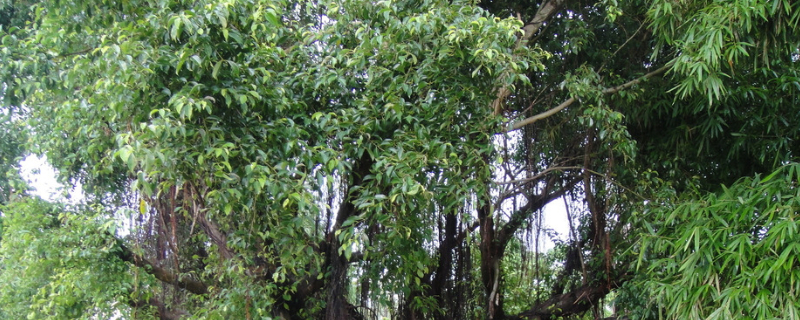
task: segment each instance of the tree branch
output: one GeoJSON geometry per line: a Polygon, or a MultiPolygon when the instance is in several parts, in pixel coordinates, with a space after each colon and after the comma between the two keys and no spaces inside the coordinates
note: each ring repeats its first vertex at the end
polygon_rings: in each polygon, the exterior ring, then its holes
{"type": "Polygon", "coordinates": [[[227,238],[225,234],[221,232],[219,228],[216,224],[211,221],[207,219],[205,215],[201,213],[198,217],[199,222],[201,227],[208,236],[213,243],[218,247],[218,250],[223,259],[228,260],[233,259],[234,255],[233,253],[227,245],[227,238]]]}
{"type": "Polygon", "coordinates": [[[538,9],[532,20],[522,28],[523,30],[523,35],[521,38],[522,41],[526,41],[531,39],[534,34],[540,30],[543,25],[547,20],[554,15],[563,4],[565,0],[551,0],[542,4],[538,9]]]}
{"type": "Polygon", "coordinates": [[[195,294],[204,294],[208,293],[208,288],[206,284],[190,277],[180,277],[167,270],[136,254],[121,242],[123,241],[117,238],[117,241],[119,248],[117,255],[121,260],[132,263],[136,266],[144,269],[147,273],[151,274],[157,279],[166,283],[171,284],[195,294]]]}
{"type": "MultiPolygon", "coordinates": [[[[205,200],[202,195],[194,184],[189,183],[189,191],[194,194],[199,202],[199,204],[193,201],[190,203],[193,211],[193,216],[192,229],[196,221],[199,222],[202,229],[210,239],[217,247],[219,253],[223,259],[228,260],[233,259],[234,255],[233,253],[227,245],[227,238],[226,236],[213,221],[208,220],[207,218],[200,208],[205,208],[205,200]]],[[[187,200],[191,199],[191,195],[187,195],[187,200]]]]}
{"type": "Polygon", "coordinates": [[[359,212],[353,203],[356,197],[354,187],[363,185],[364,179],[371,171],[374,161],[368,152],[364,152],[360,159],[355,160],[351,174],[351,181],[346,190],[333,227],[326,237],[328,241],[328,248],[326,264],[329,269],[324,290],[326,295],[326,306],[323,312],[323,319],[330,320],[356,319],[359,314],[355,308],[350,308],[345,296],[347,292],[349,263],[344,255],[340,254],[338,250],[341,244],[335,233],[343,228],[346,220],[359,212]]]}
{"type": "MultiPolygon", "coordinates": [[[[543,3],[538,9],[532,20],[522,28],[523,35],[519,39],[518,46],[527,45],[527,43],[535,33],[539,31],[545,22],[551,18],[559,9],[565,0],[550,0],[543,3]]],[[[497,98],[492,103],[493,113],[498,116],[502,111],[502,102],[511,93],[507,86],[503,85],[497,92],[497,98]]]]}
{"type": "Polygon", "coordinates": [[[470,225],[465,229],[460,232],[456,238],[456,243],[461,243],[459,242],[465,241],[464,240],[468,234],[468,233],[472,232],[480,226],[480,221],[476,220],[470,225]]]}
{"type": "Polygon", "coordinates": [[[552,109],[546,111],[527,118],[518,122],[514,123],[507,131],[511,131],[519,129],[525,126],[549,117],[559,112],[569,106],[577,100],[573,97],[571,97],[560,104],[556,107],[552,109]]]}
{"type": "MultiPolygon", "coordinates": [[[[573,96],[556,107],[535,115],[514,123],[506,130],[510,132],[521,128],[527,125],[532,124],[538,121],[549,117],[559,112],[569,106],[577,100],[573,96]]],[[[673,65],[669,63],[664,66],[643,76],[628,82],[619,86],[604,89],[601,93],[608,94],[615,93],[629,88],[640,83],[645,80],[665,72],[673,65]]]]}
{"type": "Polygon", "coordinates": [[[661,74],[667,71],[671,66],[672,68],[673,63],[667,63],[667,64],[656,70],[646,74],[643,76],[634,80],[628,82],[619,86],[605,89],[603,91],[604,94],[608,94],[615,93],[620,91],[631,87],[640,83],[645,80],[657,75],[661,74]]]}
{"type": "Polygon", "coordinates": [[[605,284],[600,284],[596,283],[581,286],[571,292],[552,296],[547,300],[538,304],[527,310],[515,316],[509,317],[509,319],[535,319],[539,320],[560,318],[582,313],[588,310],[598,303],[598,301],[610,292],[610,291],[619,287],[628,280],[629,274],[624,274],[615,281],[605,284]]]}
{"type": "Polygon", "coordinates": [[[503,248],[513,235],[522,224],[523,220],[530,215],[531,212],[541,209],[550,202],[562,196],[581,180],[583,178],[575,178],[569,182],[557,191],[553,192],[548,192],[549,186],[545,187],[545,191],[541,194],[531,197],[525,205],[515,212],[514,212],[509,220],[501,229],[498,233],[497,240],[497,244],[503,248]]]}
{"type": "Polygon", "coordinates": [[[511,184],[522,183],[540,179],[541,178],[548,173],[552,171],[559,170],[563,171],[573,169],[581,169],[584,167],[578,166],[564,166],[560,167],[550,167],[546,169],[540,173],[532,177],[528,178],[514,180],[502,182],[495,182],[500,185],[505,184],[511,184]]]}
{"type": "Polygon", "coordinates": [[[86,48],[88,49],[78,50],[80,51],[71,52],[63,54],[58,55],[59,58],[64,58],[75,55],[79,55],[87,53],[95,49],[96,48],[86,48]]]}

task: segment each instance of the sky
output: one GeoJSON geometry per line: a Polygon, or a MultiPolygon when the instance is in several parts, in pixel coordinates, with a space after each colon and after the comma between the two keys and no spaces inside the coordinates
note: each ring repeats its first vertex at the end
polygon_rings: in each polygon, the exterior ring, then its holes
{"type": "Polygon", "coordinates": [[[45,157],[38,157],[34,155],[28,155],[21,163],[21,168],[20,172],[22,177],[34,188],[33,194],[37,195],[43,199],[50,201],[57,201],[63,199],[63,186],[57,182],[55,170],[48,164],[45,157]]]}
{"type": "Polygon", "coordinates": [[[67,188],[57,181],[57,174],[55,170],[47,161],[47,157],[39,157],[35,155],[29,155],[20,163],[21,167],[20,174],[29,184],[34,189],[31,193],[40,197],[45,200],[52,202],[78,203],[83,200],[84,196],[80,187],[75,187],[67,188]]]}

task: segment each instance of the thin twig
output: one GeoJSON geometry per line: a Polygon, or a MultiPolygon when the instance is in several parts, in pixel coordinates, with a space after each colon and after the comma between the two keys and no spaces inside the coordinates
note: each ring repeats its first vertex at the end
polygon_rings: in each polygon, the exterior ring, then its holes
{"type": "Polygon", "coordinates": [[[61,54],[56,57],[60,58],[64,58],[75,55],[79,55],[90,52],[91,51],[95,49],[96,48],[90,48],[86,49],[73,52],[62,54],[61,54]]]}
{"type": "MultiPolygon", "coordinates": [[[[532,124],[538,121],[549,117],[555,114],[569,106],[577,100],[573,96],[556,107],[538,114],[514,123],[506,130],[510,132],[521,128],[527,125],[532,124]]],[[[671,62],[662,67],[643,76],[618,86],[604,89],[601,93],[606,94],[615,93],[626,89],[638,84],[647,79],[665,72],[674,64],[671,62]]]]}
{"type": "Polygon", "coordinates": [[[646,23],[642,23],[638,29],[634,32],[634,34],[627,38],[627,40],[615,50],[615,52],[606,59],[598,70],[598,73],[603,70],[608,61],[613,57],[624,47],[642,30],[646,23]]]}
{"type": "Polygon", "coordinates": [[[513,180],[504,182],[495,182],[498,184],[508,184],[528,182],[533,180],[537,180],[541,178],[546,174],[552,171],[558,170],[581,169],[584,167],[578,166],[563,166],[561,167],[551,167],[546,169],[538,174],[534,176],[529,178],[513,180]]]}
{"type": "MultiPolygon", "coordinates": [[[[521,114],[523,114],[530,110],[531,109],[539,102],[539,97],[549,88],[549,84],[548,86],[545,86],[537,95],[527,108],[522,111],[521,114]]],[[[547,95],[549,96],[553,96],[551,95],[555,92],[550,92],[552,93],[547,95]]]]}

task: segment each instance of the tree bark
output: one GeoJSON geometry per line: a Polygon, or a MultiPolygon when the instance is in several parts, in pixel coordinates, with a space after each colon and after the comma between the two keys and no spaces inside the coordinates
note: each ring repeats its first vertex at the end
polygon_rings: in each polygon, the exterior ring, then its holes
{"type": "Polygon", "coordinates": [[[629,275],[625,274],[616,280],[605,284],[591,283],[577,288],[569,293],[554,295],[548,299],[517,315],[508,317],[507,319],[524,319],[547,320],[556,319],[582,313],[589,310],[598,303],[600,299],[607,295],[610,291],[619,287],[629,278],[629,275]]]}
{"type": "Polygon", "coordinates": [[[135,254],[126,246],[122,242],[122,240],[117,239],[119,250],[117,254],[117,257],[124,261],[129,262],[143,269],[148,273],[153,275],[157,279],[166,283],[171,284],[195,294],[205,294],[208,292],[208,288],[206,284],[189,276],[181,277],[163,268],[158,266],[145,258],[135,254]]]}
{"type": "Polygon", "coordinates": [[[480,222],[480,234],[481,240],[479,244],[481,255],[481,279],[486,295],[486,299],[485,303],[487,312],[487,319],[502,319],[503,315],[502,305],[499,303],[503,300],[498,297],[500,277],[500,261],[502,254],[498,249],[494,224],[494,220],[488,200],[485,204],[478,209],[478,218],[480,222]]]}
{"type": "MultiPolygon", "coordinates": [[[[518,45],[527,45],[533,36],[535,34],[539,31],[546,21],[550,19],[561,7],[565,0],[550,0],[541,4],[532,20],[522,27],[522,35],[519,39],[518,45]]],[[[497,92],[497,98],[492,102],[493,114],[498,116],[502,111],[503,102],[511,93],[507,86],[501,86],[497,92]]]]}
{"type": "Polygon", "coordinates": [[[353,197],[348,193],[356,186],[362,185],[363,177],[370,173],[371,168],[374,162],[366,151],[362,157],[354,164],[351,178],[352,180],[346,191],[348,194],[341,205],[334,224],[333,229],[327,236],[329,245],[327,255],[327,260],[329,264],[330,275],[327,280],[325,287],[326,299],[326,306],[324,319],[329,320],[343,320],[352,319],[357,311],[346,301],[347,285],[349,281],[347,277],[347,272],[349,267],[349,263],[344,255],[339,254],[339,249],[342,245],[335,232],[341,230],[345,221],[356,213],[356,209],[353,203],[353,197]]]}

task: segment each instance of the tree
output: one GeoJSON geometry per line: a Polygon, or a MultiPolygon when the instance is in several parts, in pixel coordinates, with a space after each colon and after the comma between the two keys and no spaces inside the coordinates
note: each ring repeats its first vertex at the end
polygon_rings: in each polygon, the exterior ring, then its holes
{"type": "Polygon", "coordinates": [[[134,288],[154,285],[147,277],[137,278],[136,272],[132,272],[131,266],[118,258],[116,239],[108,233],[111,223],[99,223],[96,209],[86,208],[75,211],[31,198],[14,202],[5,208],[6,213],[3,243],[0,247],[0,278],[4,284],[4,289],[0,297],[3,307],[0,311],[0,316],[6,319],[72,319],[88,316],[111,318],[120,313],[115,303],[136,297],[134,288]]]}
{"type": "MultiPolygon", "coordinates": [[[[717,239],[755,229],[747,240],[760,249],[794,224],[759,217],[792,190],[797,179],[788,163],[796,159],[797,124],[798,4],[784,1],[525,1],[345,1],[169,1],[6,3],[1,13],[4,107],[24,114],[32,151],[46,154],[68,182],[79,182],[90,193],[89,206],[68,211],[91,228],[64,222],[38,231],[35,242],[60,234],[98,240],[64,248],[51,263],[64,274],[36,279],[33,288],[61,288],[63,279],[85,275],[91,264],[108,265],[99,276],[80,282],[90,288],[114,288],[98,299],[52,300],[54,307],[30,304],[32,317],[72,318],[106,314],[158,318],[413,319],[550,319],[588,314],[601,318],[601,299],[619,288],[618,312],[647,317],[666,311],[670,317],[747,314],[741,301],[721,307],[705,280],[718,279],[735,299],[740,299],[743,274],[727,269],[733,259],[758,259],[718,248],[731,245],[717,239]],[[537,252],[544,206],[568,198],[572,226],[568,241],[549,254],[537,252]],[[745,216],[722,205],[741,196],[754,209],[745,216]],[[708,242],[697,239],[694,213],[714,237],[708,242]],[[73,265],[63,258],[84,250],[97,253],[73,265]],[[696,239],[693,250],[671,239],[696,239]],[[686,286],[651,295],[665,284],[686,286]],[[126,222],[114,232],[114,217],[126,222]],[[746,179],[775,171],[768,179],[746,179]],[[756,201],[760,194],[771,194],[770,201],[756,201]]],[[[3,242],[4,274],[14,274],[7,261],[37,262],[11,228],[3,242]]],[[[794,308],[792,295],[763,308],[762,316],[794,308]]],[[[42,211],[12,204],[10,225],[25,225],[17,217],[42,211]]],[[[789,271],[795,263],[789,245],[773,256],[789,271]]],[[[797,285],[790,281],[789,287],[764,287],[766,297],[797,285]]],[[[754,272],[775,272],[743,261],[754,272]]],[[[790,217],[795,207],[788,204],[779,217],[790,217]]]]}
{"type": "Polygon", "coordinates": [[[18,164],[22,156],[25,152],[24,145],[26,139],[23,122],[18,119],[14,119],[13,114],[5,112],[0,112],[0,175],[3,177],[0,180],[0,206],[8,203],[16,193],[28,189],[19,174],[19,168],[18,164]]]}

